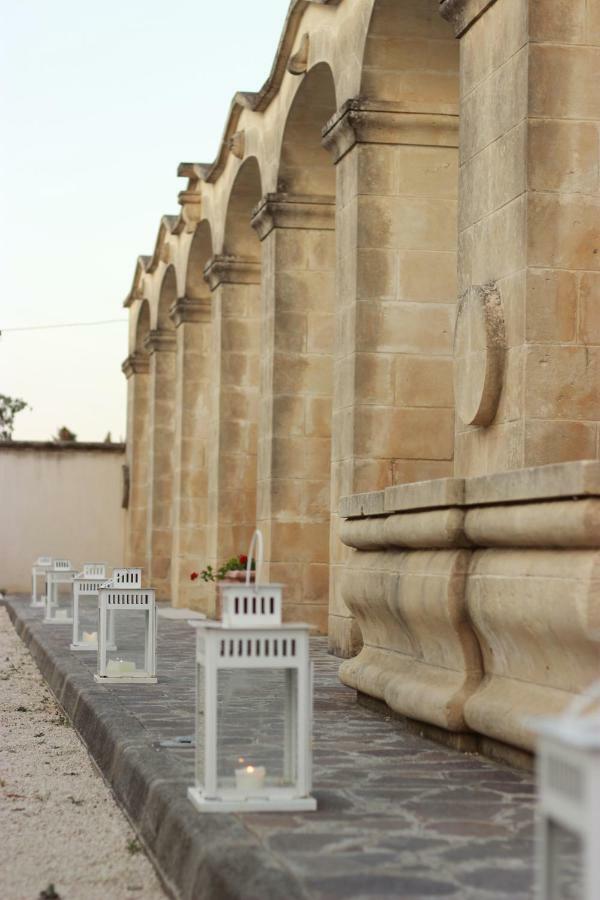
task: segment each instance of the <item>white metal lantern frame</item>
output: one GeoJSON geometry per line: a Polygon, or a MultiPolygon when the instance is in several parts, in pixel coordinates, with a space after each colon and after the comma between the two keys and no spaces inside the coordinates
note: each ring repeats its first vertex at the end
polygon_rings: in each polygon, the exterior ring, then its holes
{"type": "Polygon", "coordinates": [[[156,635],[157,627],[155,593],[153,589],[107,587],[100,589],[98,602],[99,606],[98,639],[98,670],[94,677],[98,683],[111,684],[153,684],[157,682],[156,671],[156,635]],[[132,611],[144,612],[143,643],[144,666],[142,670],[128,671],[118,674],[110,673],[107,656],[114,633],[109,621],[114,615],[116,619],[132,611]]]}
{"type": "Polygon", "coordinates": [[[538,734],[537,779],[538,793],[537,840],[539,895],[544,900],[557,900],[561,895],[557,825],[580,838],[583,862],[583,879],[581,900],[597,900],[600,896],[600,711],[590,715],[582,715],[589,705],[600,702],[600,680],[584,694],[578,697],[559,718],[534,720],[529,723],[538,734]]]}
{"type": "Polygon", "coordinates": [[[45,591],[38,593],[38,578],[45,578],[47,571],[53,566],[53,559],[49,556],[40,556],[34,563],[32,567],[32,590],[30,606],[34,608],[43,608],[45,605],[45,591]]]}
{"type": "MultiPolygon", "coordinates": [[[[82,571],[73,576],[73,635],[70,647],[71,651],[97,652],[97,631],[91,634],[86,633],[80,634],[80,604],[81,598],[98,599],[99,591],[106,586],[107,572],[107,567],[105,563],[85,563],[82,571]]],[[[114,640],[114,624],[110,615],[109,620],[109,644],[111,649],[115,649],[114,640]]]]}
{"type": "Polygon", "coordinates": [[[46,575],[45,613],[44,624],[55,625],[73,625],[72,611],[60,606],[58,602],[58,589],[60,584],[72,584],[76,573],[69,559],[55,559],[51,569],[47,570],[46,575]]]}
{"type": "MultiPolygon", "coordinates": [[[[262,536],[256,532],[248,556],[246,583],[221,583],[223,620],[189,620],[197,634],[196,656],[198,677],[196,721],[196,743],[195,786],[188,788],[188,797],[200,812],[268,811],[315,811],[317,802],[310,794],[312,783],[312,669],[309,651],[309,626],[305,623],[281,625],[282,584],[260,584],[258,580],[262,562],[262,536]],[[220,670],[283,670],[285,674],[285,695],[283,751],[283,784],[258,783],[248,785],[231,778],[232,787],[220,785],[218,773],[218,677],[220,670]],[[256,540],[259,548],[256,571],[257,583],[250,584],[251,557],[256,540]]],[[[245,771],[256,771],[252,766],[245,771]]]]}

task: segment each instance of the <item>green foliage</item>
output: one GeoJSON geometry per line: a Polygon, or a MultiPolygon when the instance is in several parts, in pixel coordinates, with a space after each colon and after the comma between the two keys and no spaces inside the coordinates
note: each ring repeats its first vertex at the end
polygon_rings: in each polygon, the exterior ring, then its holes
{"type": "Polygon", "coordinates": [[[61,426],[63,427],[59,428],[57,434],[53,439],[54,442],[77,442],[77,435],[65,426],[61,426]]]}
{"type": "Polygon", "coordinates": [[[6,395],[0,394],[0,440],[7,441],[12,440],[15,416],[24,409],[28,408],[28,404],[23,400],[19,398],[13,398],[6,395]]]}
{"type": "MultiPolygon", "coordinates": [[[[215,571],[211,565],[209,565],[199,573],[193,572],[190,577],[193,582],[199,577],[206,582],[217,582],[223,580],[228,572],[235,571],[245,570],[247,565],[247,556],[242,555],[231,558],[215,571]]],[[[255,560],[251,561],[251,570],[255,571],[255,560]]]]}

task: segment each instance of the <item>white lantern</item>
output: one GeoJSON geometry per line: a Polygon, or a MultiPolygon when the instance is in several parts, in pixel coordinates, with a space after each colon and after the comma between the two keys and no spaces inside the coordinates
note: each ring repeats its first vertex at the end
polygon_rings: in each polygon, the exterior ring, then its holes
{"type": "MultiPolygon", "coordinates": [[[[71,651],[97,651],[97,602],[100,589],[106,585],[107,576],[106,572],[107,566],[103,563],[85,563],[82,571],[76,574],[73,580],[73,635],[70,647],[71,651]],[[82,598],[88,601],[82,603],[82,598]]],[[[114,638],[109,634],[109,643],[114,650],[114,638]]],[[[112,614],[109,618],[109,633],[113,622],[112,614]]]]}
{"type": "Polygon", "coordinates": [[[98,649],[98,671],[93,678],[100,683],[156,683],[156,615],[155,590],[125,587],[103,587],[99,593],[98,649]],[[118,636],[119,650],[110,648],[115,630],[118,636]],[[109,620],[114,616],[115,622],[113,632],[109,620]]]}
{"type": "Polygon", "coordinates": [[[257,811],[311,811],[316,809],[316,801],[311,795],[311,767],[312,678],[309,651],[309,626],[305,624],[281,624],[282,585],[260,584],[259,577],[262,559],[262,537],[257,531],[250,549],[245,583],[221,583],[223,621],[195,620],[189,621],[197,630],[197,690],[195,786],[188,789],[188,796],[198,810],[204,812],[257,811]],[[259,548],[255,585],[250,583],[250,562],[255,541],[259,548]]]}
{"type": "Polygon", "coordinates": [[[539,897],[545,900],[557,900],[564,895],[563,888],[573,877],[568,871],[574,863],[561,854],[560,839],[561,830],[576,838],[581,849],[582,864],[580,871],[582,878],[581,900],[597,900],[600,896],[600,712],[582,715],[590,705],[600,701],[600,682],[596,682],[589,690],[570,705],[562,716],[551,719],[534,720],[532,724],[538,735],[537,777],[538,795],[538,859],[539,897]]]}
{"type": "Polygon", "coordinates": [[[32,567],[32,593],[30,606],[36,608],[43,608],[45,604],[44,593],[38,594],[37,586],[39,577],[45,578],[47,571],[52,567],[52,558],[48,556],[40,556],[35,562],[32,567]]]}
{"type": "Polygon", "coordinates": [[[70,561],[65,559],[55,559],[51,568],[47,570],[46,579],[45,611],[44,624],[61,625],[72,625],[72,592],[71,588],[75,573],[70,561]],[[60,585],[69,585],[68,597],[61,596],[60,585]]]}

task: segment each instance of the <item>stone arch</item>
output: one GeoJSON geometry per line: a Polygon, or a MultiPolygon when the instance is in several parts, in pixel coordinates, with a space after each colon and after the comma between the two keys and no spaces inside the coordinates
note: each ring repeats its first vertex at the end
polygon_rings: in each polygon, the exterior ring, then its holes
{"type": "Polygon", "coordinates": [[[173,516],[173,488],[176,393],[176,337],[171,312],[177,301],[177,286],[175,268],[170,264],[163,273],[156,310],[156,327],[152,329],[147,343],[150,354],[150,482],[148,510],[148,555],[150,580],[157,593],[158,599],[170,599],[173,516]]]}
{"type": "Polygon", "coordinates": [[[211,228],[208,220],[204,219],[198,225],[195,231],[190,245],[185,273],[185,297],[193,301],[203,300],[210,297],[210,290],[204,274],[205,268],[213,256],[213,246],[211,228]]]}
{"type": "Polygon", "coordinates": [[[177,282],[175,269],[173,265],[169,265],[165,270],[160,287],[157,307],[156,324],[156,328],[160,331],[171,332],[175,329],[171,316],[171,310],[177,299],[177,282]]]}
{"type": "Polygon", "coordinates": [[[399,101],[404,105],[414,102],[428,103],[428,111],[458,102],[458,46],[451,28],[439,15],[439,0],[374,0],[365,41],[361,78],[360,97],[369,100],[399,101]]]}
{"type": "Polygon", "coordinates": [[[228,199],[225,223],[223,246],[223,254],[227,256],[236,256],[248,259],[260,260],[260,243],[250,224],[253,209],[260,201],[262,194],[262,181],[257,157],[248,157],[242,164],[237,173],[228,199]]]}
{"type": "Polygon", "coordinates": [[[144,299],[139,306],[135,329],[134,352],[147,357],[148,353],[146,345],[146,341],[148,337],[150,329],[150,305],[148,300],[144,299]]]}
{"type": "Polygon", "coordinates": [[[245,552],[256,523],[256,471],[260,332],[260,282],[261,276],[260,243],[250,224],[251,214],[261,195],[261,177],[257,159],[249,156],[239,167],[228,198],[222,252],[213,257],[205,268],[205,275],[211,289],[211,424],[208,453],[208,504],[209,558],[214,566],[233,556],[245,552]]]}
{"type": "Polygon", "coordinates": [[[188,248],[187,260],[182,270],[184,294],[170,310],[176,331],[176,391],[173,494],[173,539],[171,579],[173,605],[183,607],[196,607],[208,612],[212,585],[203,582],[199,585],[190,582],[190,573],[208,562],[208,470],[207,465],[211,419],[211,368],[212,338],[210,289],[203,272],[213,255],[211,229],[207,219],[197,225],[188,248]]]}
{"type": "Polygon", "coordinates": [[[328,196],[335,197],[335,169],[330,155],[322,144],[321,135],[326,124],[336,111],[336,93],[332,71],[328,63],[317,63],[304,77],[290,106],[282,136],[277,184],[280,193],[328,196]]]}
{"type": "Polygon", "coordinates": [[[335,209],[336,177],[332,159],[322,146],[320,133],[336,110],[336,94],[331,69],[323,62],[311,69],[302,80],[290,106],[281,142],[277,193],[265,195],[252,221],[262,241],[263,267],[262,297],[261,398],[259,414],[258,495],[258,521],[265,538],[265,554],[270,580],[287,582],[285,617],[308,622],[323,633],[328,626],[331,439],[335,293],[335,209]]]}
{"type": "Polygon", "coordinates": [[[129,468],[129,498],[127,516],[127,530],[125,558],[127,565],[147,567],[147,528],[149,485],[150,401],[148,340],[150,333],[150,303],[146,299],[138,301],[133,336],[133,351],[124,364],[124,370],[127,377],[127,461],[129,468]]]}

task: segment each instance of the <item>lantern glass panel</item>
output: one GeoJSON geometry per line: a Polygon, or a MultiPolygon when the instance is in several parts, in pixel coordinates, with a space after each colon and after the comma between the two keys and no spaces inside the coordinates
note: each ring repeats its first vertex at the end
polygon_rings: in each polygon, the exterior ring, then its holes
{"type": "Polygon", "coordinates": [[[78,611],[76,633],[74,635],[76,642],[84,642],[84,635],[95,635],[93,643],[97,642],[98,622],[97,595],[80,595],[78,601],[78,611]]]}
{"type": "Polygon", "coordinates": [[[295,722],[288,704],[295,673],[285,669],[218,669],[217,683],[217,790],[234,790],[248,794],[259,793],[266,788],[293,785],[297,776],[294,755],[287,747],[294,746],[295,722]]]}
{"type": "Polygon", "coordinates": [[[108,610],[108,628],[109,642],[107,646],[106,661],[106,675],[140,675],[148,671],[147,646],[148,610],[123,608],[115,611],[108,610]],[[111,617],[113,621],[113,627],[111,630],[111,617]]]}
{"type": "Polygon", "coordinates": [[[72,594],[73,588],[72,579],[67,579],[58,577],[59,579],[53,578],[48,580],[47,589],[50,593],[50,602],[46,602],[46,619],[58,623],[62,621],[71,622],[73,613],[73,605],[72,594]]]}
{"type": "Polygon", "coordinates": [[[569,831],[556,822],[550,820],[548,824],[549,832],[548,862],[552,869],[552,876],[551,880],[554,890],[553,896],[558,900],[584,900],[585,896],[582,877],[584,871],[583,854],[583,843],[579,835],[569,831]]]}

